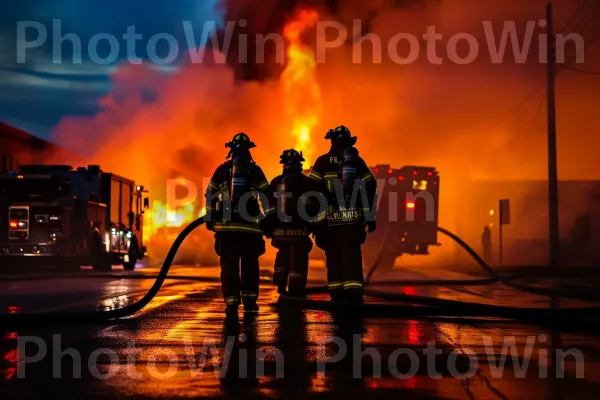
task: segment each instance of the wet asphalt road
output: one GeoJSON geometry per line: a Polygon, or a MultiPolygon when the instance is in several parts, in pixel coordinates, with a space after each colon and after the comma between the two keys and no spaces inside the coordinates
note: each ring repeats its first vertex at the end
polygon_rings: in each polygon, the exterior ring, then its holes
{"type": "MultiPolygon", "coordinates": [[[[189,398],[197,397],[232,398],[361,398],[376,396],[403,398],[475,399],[572,399],[595,398],[600,387],[600,343],[595,332],[573,334],[569,327],[549,329],[520,322],[492,320],[469,321],[369,318],[352,313],[305,310],[278,302],[278,295],[269,284],[261,286],[260,313],[245,315],[241,311],[239,321],[226,321],[219,285],[212,283],[168,280],[157,297],[140,313],[127,319],[99,324],[80,324],[53,326],[28,325],[21,328],[2,328],[0,380],[2,399],[53,398],[189,398]],[[515,346],[515,358],[502,346],[515,346]],[[570,350],[562,364],[560,352],[570,350]]],[[[153,280],[125,279],[118,270],[112,279],[94,277],[93,271],[80,271],[84,279],[63,278],[20,281],[0,281],[0,306],[5,313],[32,312],[90,311],[121,307],[141,297],[152,284],[153,280]]],[[[516,292],[499,284],[445,288],[417,286],[385,289],[449,299],[513,306],[546,307],[546,298],[516,292]]],[[[458,278],[458,273],[430,271],[395,271],[393,279],[458,278]]],[[[173,267],[172,274],[217,276],[218,268],[173,267]]],[[[323,281],[324,272],[321,267],[311,268],[311,281],[323,281]]],[[[140,268],[133,274],[155,274],[157,268],[140,268]]]]}

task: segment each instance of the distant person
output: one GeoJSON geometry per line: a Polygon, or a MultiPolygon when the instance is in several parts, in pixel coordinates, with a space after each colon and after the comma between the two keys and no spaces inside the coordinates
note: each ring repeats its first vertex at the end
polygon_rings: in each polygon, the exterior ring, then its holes
{"type": "Polygon", "coordinates": [[[590,246],[590,217],[588,213],[584,213],[579,215],[575,220],[571,232],[572,249],[577,258],[581,258],[586,256],[590,246]]]}
{"type": "Polygon", "coordinates": [[[483,257],[485,262],[489,264],[492,262],[492,245],[491,230],[489,225],[484,225],[483,232],[481,237],[483,252],[483,257]]]}

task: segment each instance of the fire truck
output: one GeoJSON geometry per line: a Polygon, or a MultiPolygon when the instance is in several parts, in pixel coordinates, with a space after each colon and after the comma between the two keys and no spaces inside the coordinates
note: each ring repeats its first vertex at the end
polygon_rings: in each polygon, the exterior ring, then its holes
{"type": "MultiPolygon", "coordinates": [[[[377,230],[369,235],[363,249],[363,257],[365,269],[369,269],[377,262],[379,270],[388,270],[392,269],[397,258],[403,255],[428,255],[430,246],[439,246],[437,227],[438,223],[439,191],[440,180],[438,171],[434,167],[406,166],[396,169],[388,165],[377,165],[370,168],[378,182],[377,226],[377,230]]],[[[311,255],[312,259],[324,259],[324,253],[317,248],[311,255]]]]}
{"type": "Polygon", "coordinates": [[[76,169],[70,166],[56,165],[27,165],[0,175],[0,261],[1,266],[51,265],[61,269],[79,270],[81,266],[92,266],[95,270],[106,271],[111,270],[113,265],[121,265],[127,270],[134,269],[136,262],[144,257],[146,253],[142,235],[144,209],[149,208],[149,200],[143,186],[136,185],[134,181],[101,170],[99,166],[80,167],[76,169]]]}
{"type": "Polygon", "coordinates": [[[365,264],[368,268],[378,260],[380,270],[388,270],[393,268],[396,259],[402,255],[428,255],[430,246],[439,246],[438,233],[439,188],[440,184],[439,172],[434,167],[412,166],[408,165],[397,169],[393,168],[389,165],[377,165],[371,169],[378,183],[377,230],[369,235],[363,251],[365,264]]]}

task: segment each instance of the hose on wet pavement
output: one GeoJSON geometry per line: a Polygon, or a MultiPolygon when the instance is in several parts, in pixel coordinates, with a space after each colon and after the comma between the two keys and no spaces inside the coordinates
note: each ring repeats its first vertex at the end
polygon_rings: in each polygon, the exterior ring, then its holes
{"type": "Polygon", "coordinates": [[[543,296],[557,297],[588,301],[600,301],[600,296],[595,293],[583,293],[579,292],[550,289],[517,283],[515,277],[505,277],[499,274],[495,271],[465,242],[459,237],[453,233],[441,227],[437,227],[438,231],[452,239],[464,249],[492,279],[495,279],[505,285],[514,289],[525,292],[543,296]]]}
{"type": "MultiPolygon", "coordinates": [[[[600,296],[595,293],[583,293],[580,291],[570,291],[544,288],[518,283],[517,280],[525,276],[518,274],[502,275],[496,271],[485,262],[480,255],[458,236],[445,228],[437,227],[438,231],[451,239],[461,246],[477,263],[490,277],[485,279],[462,280],[467,284],[453,282],[446,280],[438,280],[438,285],[449,286],[454,285],[459,286],[500,283],[517,290],[542,296],[551,296],[587,301],[600,301],[600,296]]],[[[366,286],[373,286],[371,280],[378,268],[381,255],[380,255],[368,272],[365,278],[365,282],[366,286]]],[[[383,292],[370,292],[372,296],[375,293],[381,296],[383,292]]],[[[570,274],[560,274],[559,277],[568,277],[570,274]]],[[[432,286],[435,285],[436,280],[430,280],[432,286]]],[[[577,276],[574,273],[569,276],[577,276]]],[[[390,282],[387,286],[392,286],[390,282]]],[[[410,284],[403,283],[405,286],[410,284]]],[[[387,231],[385,236],[387,240],[387,231]]],[[[385,299],[389,299],[388,295],[385,299]]]]}
{"type": "MultiPolygon", "coordinates": [[[[375,317],[408,317],[431,316],[466,317],[478,316],[483,317],[498,317],[545,322],[558,319],[562,321],[598,314],[600,308],[582,308],[554,310],[531,308],[517,308],[461,302],[435,298],[370,291],[371,295],[385,300],[406,302],[408,305],[388,304],[364,304],[360,305],[342,304],[325,300],[298,298],[282,295],[279,299],[284,303],[299,306],[303,308],[333,311],[342,310],[356,312],[375,317]]],[[[158,293],[166,279],[218,282],[218,278],[184,276],[168,277],[169,270],[181,245],[190,233],[205,222],[203,218],[199,218],[188,225],[176,238],[165,259],[158,275],[153,276],[147,275],[117,275],[107,274],[89,276],[92,278],[100,276],[115,278],[134,279],[155,279],[154,284],[140,300],[118,309],[81,312],[18,313],[12,314],[0,314],[0,321],[5,325],[36,324],[69,324],[98,322],[130,317],[147,306],[158,293]]],[[[509,279],[496,275],[470,247],[461,241],[469,252],[493,276],[488,279],[460,280],[396,281],[385,281],[384,286],[417,284],[437,286],[445,286],[475,284],[482,285],[499,281],[506,283],[509,279]]],[[[308,288],[307,293],[325,293],[327,289],[326,285],[308,288]]],[[[369,287],[378,285],[373,282],[369,287]]]]}
{"type": "MultiPolygon", "coordinates": [[[[510,307],[458,301],[439,298],[387,292],[370,289],[375,283],[370,282],[378,267],[381,257],[381,253],[368,273],[365,280],[365,294],[374,298],[387,301],[408,303],[407,305],[387,304],[366,304],[356,305],[309,299],[281,296],[286,303],[324,310],[349,310],[366,312],[371,316],[438,316],[479,316],[521,319],[531,322],[547,323],[552,322],[588,323],[583,317],[594,317],[600,311],[600,307],[592,307],[553,309],[510,307]]],[[[592,294],[586,295],[531,286],[515,282],[519,275],[503,276],[495,271],[465,242],[456,235],[441,227],[437,227],[438,231],[456,241],[491,277],[487,279],[457,280],[461,283],[454,283],[449,280],[429,280],[420,282],[433,286],[466,286],[462,283],[477,285],[493,284],[498,282],[517,290],[539,295],[572,298],[580,300],[600,300],[599,296],[592,294]]],[[[406,286],[413,286],[412,283],[387,281],[378,283],[389,287],[399,283],[406,286]]],[[[327,287],[317,287],[311,289],[311,293],[327,293],[327,287]]]]}
{"type": "Polygon", "coordinates": [[[32,324],[47,324],[68,323],[72,324],[96,322],[111,320],[128,317],[140,311],[149,304],[152,299],[156,296],[166,279],[171,266],[180,247],[189,234],[205,222],[203,216],[194,221],[184,228],[182,232],[178,235],[171,247],[164,261],[159,273],[155,278],[155,282],[145,295],[139,300],[133,303],[117,309],[81,312],[60,312],[38,313],[26,313],[0,314],[0,322],[7,325],[32,324]]]}

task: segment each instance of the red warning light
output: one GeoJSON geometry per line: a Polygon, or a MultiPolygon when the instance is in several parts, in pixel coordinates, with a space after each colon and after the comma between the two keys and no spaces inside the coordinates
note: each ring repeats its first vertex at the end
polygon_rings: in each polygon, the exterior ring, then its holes
{"type": "Polygon", "coordinates": [[[428,172],[428,176],[432,176],[433,175],[432,172],[428,172]]]}
{"type": "Polygon", "coordinates": [[[388,174],[392,174],[393,172],[392,168],[391,170],[390,168],[388,171],[388,174]]]}
{"type": "Polygon", "coordinates": [[[404,176],[398,176],[398,180],[402,181],[406,178],[404,176]]]}
{"type": "Polygon", "coordinates": [[[415,207],[415,203],[413,202],[407,202],[406,207],[409,209],[414,209],[415,207]]]}
{"type": "Polygon", "coordinates": [[[417,176],[415,175],[417,175],[417,171],[413,171],[413,175],[417,176]]]}
{"type": "Polygon", "coordinates": [[[378,173],[379,171],[378,167],[377,169],[376,167],[374,170],[375,173],[378,173]]]}
{"type": "Polygon", "coordinates": [[[10,221],[9,225],[11,229],[17,229],[18,227],[18,222],[16,221],[10,221]]]}

